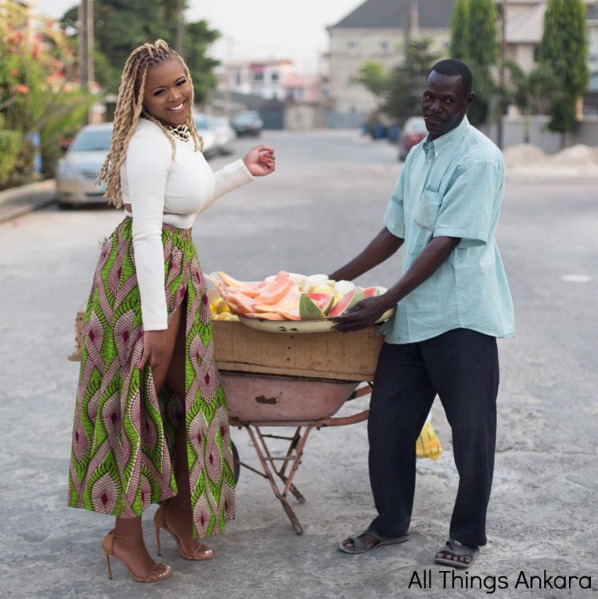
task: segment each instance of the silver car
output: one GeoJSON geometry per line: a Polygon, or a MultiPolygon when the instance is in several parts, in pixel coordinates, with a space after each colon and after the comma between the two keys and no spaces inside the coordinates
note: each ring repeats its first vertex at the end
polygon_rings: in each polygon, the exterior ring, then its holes
{"type": "Polygon", "coordinates": [[[109,150],[112,131],[112,123],[103,123],[84,126],[75,137],[62,158],[58,162],[55,179],[56,183],[56,196],[60,207],[71,207],[76,205],[106,203],[106,199],[103,195],[105,191],[105,184],[94,187],[94,183],[105,160],[109,150]]]}

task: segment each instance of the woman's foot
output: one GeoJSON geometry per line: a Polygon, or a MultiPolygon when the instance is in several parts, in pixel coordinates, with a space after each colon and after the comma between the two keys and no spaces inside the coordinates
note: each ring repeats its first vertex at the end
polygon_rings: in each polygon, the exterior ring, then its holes
{"type": "Polygon", "coordinates": [[[161,549],[159,533],[161,528],[170,534],[176,543],[182,558],[190,560],[205,560],[210,559],[214,556],[212,550],[198,540],[193,538],[192,533],[193,528],[192,515],[191,511],[172,506],[167,501],[159,507],[154,516],[154,521],[158,552],[159,556],[161,553],[161,549]]]}
{"type": "Polygon", "coordinates": [[[138,582],[156,582],[168,578],[171,574],[171,568],[163,564],[156,563],[149,554],[145,545],[142,535],[132,536],[128,536],[116,534],[114,530],[106,534],[103,543],[103,550],[105,555],[108,578],[112,578],[110,562],[110,556],[114,556],[123,562],[129,573],[134,580],[138,582]]]}

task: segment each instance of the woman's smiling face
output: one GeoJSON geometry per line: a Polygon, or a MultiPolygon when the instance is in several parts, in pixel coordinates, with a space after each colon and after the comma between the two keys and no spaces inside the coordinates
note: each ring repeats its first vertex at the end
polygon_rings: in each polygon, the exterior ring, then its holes
{"type": "Polygon", "coordinates": [[[147,112],[152,116],[165,123],[176,126],[185,123],[192,109],[193,91],[191,84],[182,66],[175,58],[149,67],[146,78],[143,102],[147,112]]]}

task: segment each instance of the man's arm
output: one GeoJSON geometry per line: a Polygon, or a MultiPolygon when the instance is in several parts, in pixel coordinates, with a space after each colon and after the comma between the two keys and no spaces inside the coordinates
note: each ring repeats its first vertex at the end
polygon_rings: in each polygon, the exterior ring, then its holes
{"type": "Polygon", "coordinates": [[[362,252],[352,260],[329,275],[329,278],[336,281],[345,280],[352,280],[383,262],[395,253],[400,248],[404,241],[404,239],[394,236],[385,226],[362,252]]]}
{"type": "Polygon", "coordinates": [[[448,257],[459,242],[459,238],[440,236],[431,240],[430,242],[412,264],[408,271],[385,293],[380,296],[366,299],[356,305],[349,313],[335,318],[334,330],[341,332],[346,332],[358,330],[374,324],[385,311],[393,307],[403,298],[430,277],[448,257]]]}

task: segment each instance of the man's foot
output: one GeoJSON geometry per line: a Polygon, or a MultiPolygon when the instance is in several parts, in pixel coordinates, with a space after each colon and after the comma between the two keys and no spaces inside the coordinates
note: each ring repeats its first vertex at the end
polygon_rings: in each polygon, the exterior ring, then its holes
{"type": "Polygon", "coordinates": [[[444,547],[437,552],[435,558],[435,563],[445,565],[459,569],[465,569],[472,566],[479,554],[479,547],[467,545],[461,543],[453,539],[449,539],[444,547]]]}
{"type": "Polygon", "coordinates": [[[344,539],[339,545],[339,550],[351,554],[356,554],[365,553],[384,545],[400,544],[409,540],[409,534],[401,535],[397,537],[386,537],[378,534],[373,531],[367,530],[360,534],[344,539]]]}

